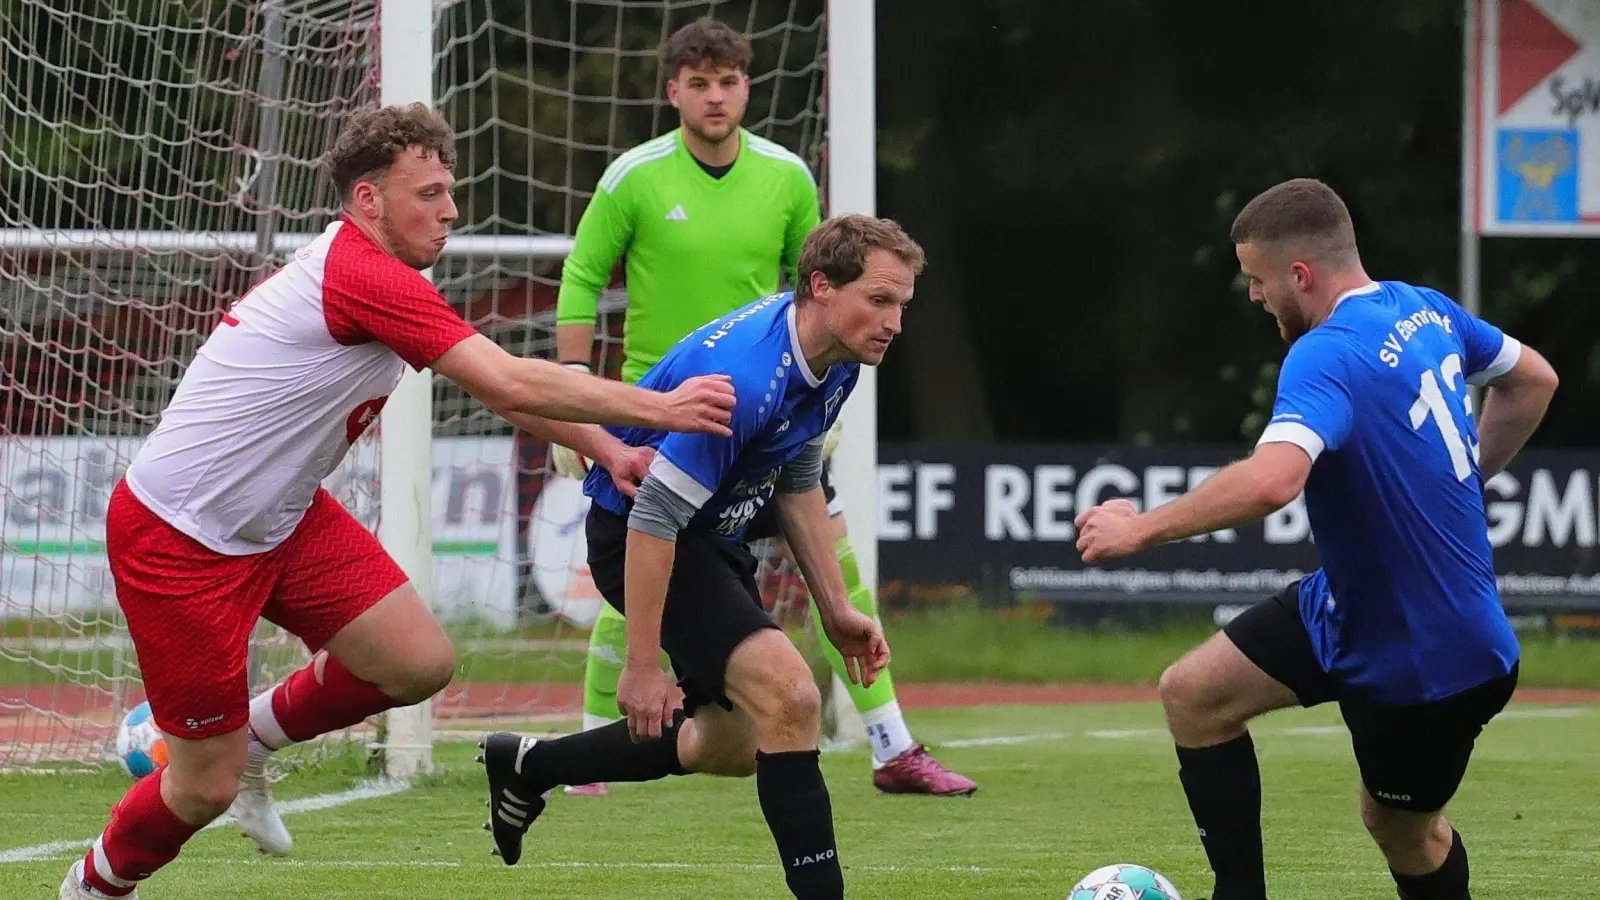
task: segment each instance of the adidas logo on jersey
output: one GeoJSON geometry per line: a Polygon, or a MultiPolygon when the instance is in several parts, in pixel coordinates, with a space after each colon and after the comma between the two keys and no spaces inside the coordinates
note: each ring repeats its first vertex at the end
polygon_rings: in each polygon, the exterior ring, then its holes
{"type": "Polygon", "coordinates": [[[678,204],[669,212],[665,215],[665,220],[670,221],[687,221],[689,217],[681,204],[678,204]]]}

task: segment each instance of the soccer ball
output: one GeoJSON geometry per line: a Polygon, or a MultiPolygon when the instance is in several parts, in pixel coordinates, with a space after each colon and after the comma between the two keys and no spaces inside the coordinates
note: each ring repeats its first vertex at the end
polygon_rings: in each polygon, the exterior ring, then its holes
{"type": "Polygon", "coordinates": [[[1077,883],[1067,896],[1067,900],[1183,900],[1171,882],[1158,872],[1143,866],[1132,864],[1114,864],[1094,870],[1077,883]]]}
{"type": "Polygon", "coordinates": [[[167,749],[164,737],[153,720],[149,702],[143,702],[129,711],[121,722],[116,741],[116,750],[120,761],[126,772],[137,779],[149,774],[167,763],[167,749]]]}

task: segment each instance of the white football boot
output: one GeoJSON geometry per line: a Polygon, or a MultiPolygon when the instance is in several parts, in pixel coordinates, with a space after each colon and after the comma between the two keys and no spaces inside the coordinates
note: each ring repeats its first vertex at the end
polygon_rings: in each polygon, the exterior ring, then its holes
{"type": "Polygon", "coordinates": [[[292,852],[293,841],[274,805],[265,764],[272,751],[256,739],[253,733],[250,740],[248,761],[240,780],[239,792],[229,811],[243,833],[256,843],[261,852],[275,856],[287,856],[292,852]]]}

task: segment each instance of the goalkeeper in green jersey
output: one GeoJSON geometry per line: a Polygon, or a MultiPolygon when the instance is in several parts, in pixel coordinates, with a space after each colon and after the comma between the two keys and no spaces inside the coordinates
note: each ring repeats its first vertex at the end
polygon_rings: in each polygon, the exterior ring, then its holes
{"type": "MultiPolygon", "coordinates": [[[[715,19],[705,18],[678,29],[660,49],[669,100],[680,113],[681,127],[622,154],[607,168],[578,225],[574,249],[564,265],[557,309],[559,359],[591,371],[597,302],[618,259],[625,258],[624,277],[629,300],[624,327],[622,379],[634,383],[686,334],[777,289],[781,272],[792,274],[803,243],[820,218],[817,189],[809,168],[797,155],[740,127],[748,100],[751,47],[744,37],[715,19]]],[[[887,670],[867,689],[851,682],[836,651],[828,659],[845,682],[866,726],[874,757],[874,784],[883,792],[967,795],[978,785],[940,765],[908,732],[887,670]]],[[[584,726],[592,729],[620,718],[615,695],[625,656],[626,634],[622,615],[604,603],[592,631],[585,674],[584,726]]],[[[837,551],[853,605],[875,617],[876,598],[861,582],[840,507],[827,486],[837,551]]],[[[556,472],[581,479],[587,463],[566,447],[551,446],[556,472]]],[[[569,786],[568,794],[603,795],[605,785],[569,786]]],[[[776,527],[758,531],[759,518],[751,536],[776,536],[776,527]]]]}

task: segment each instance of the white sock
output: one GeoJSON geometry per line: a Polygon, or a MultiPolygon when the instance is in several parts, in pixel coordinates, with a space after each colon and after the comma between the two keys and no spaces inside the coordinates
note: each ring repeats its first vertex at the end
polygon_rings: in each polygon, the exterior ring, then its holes
{"type": "Polygon", "coordinates": [[[583,731],[593,730],[605,726],[619,720],[593,714],[586,711],[583,715],[583,731]]]}
{"type": "Polygon", "coordinates": [[[249,717],[250,733],[252,752],[258,744],[269,754],[273,751],[293,743],[284,732],[276,717],[272,707],[272,696],[282,685],[275,686],[256,695],[250,702],[249,717]]]}
{"type": "Polygon", "coordinates": [[[891,701],[882,706],[861,714],[875,763],[882,765],[915,746],[898,701],[891,701]]]}

